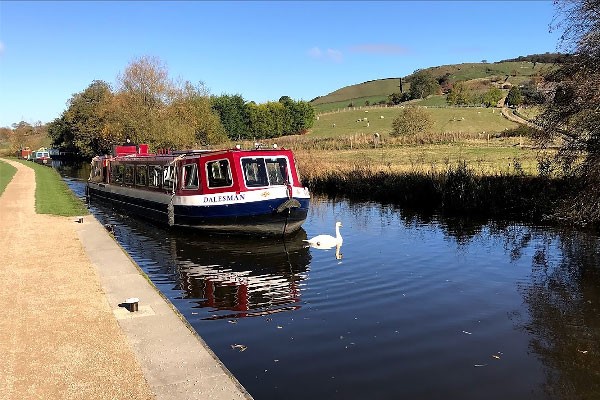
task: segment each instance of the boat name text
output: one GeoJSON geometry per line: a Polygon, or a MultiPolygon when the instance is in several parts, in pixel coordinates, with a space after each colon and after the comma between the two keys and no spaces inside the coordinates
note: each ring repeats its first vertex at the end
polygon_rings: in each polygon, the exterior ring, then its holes
{"type": "Polygon", "coordinates": [[[238,194],[232,195],[234,194],[230,195],[217,195],[208,197],[204,197],[204,203],[216,203],[232,201],[237,201],[244,200],[245,198],[244,194],[238,194]]]}

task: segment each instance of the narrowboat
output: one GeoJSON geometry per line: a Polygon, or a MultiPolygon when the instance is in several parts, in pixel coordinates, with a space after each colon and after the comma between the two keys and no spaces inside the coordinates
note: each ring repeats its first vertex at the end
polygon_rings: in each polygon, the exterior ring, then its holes
{"type": "Polygon", "coordinates": [[[216,150],[160,151],[156,154],[148,153],[148,145],[136,145],[114,146],[112,155],[93,157],[86,193],[89,201],[101,200],[130,212],[170,226],[195,228],[210,232],[231,233],[288,234],[299,230],[307,216],[310,200],[310,192],[301,184],[292,151],[276,147],[268,149],[257,148],[245,151],[239,148],[216,150]]]}
{"type": "Polygon", "coordinates": [[[51,160],[50,154],[47,148],[43,147],[39,149],[30,153],[30,160],[40,164],[50,164],[51,160]]]}

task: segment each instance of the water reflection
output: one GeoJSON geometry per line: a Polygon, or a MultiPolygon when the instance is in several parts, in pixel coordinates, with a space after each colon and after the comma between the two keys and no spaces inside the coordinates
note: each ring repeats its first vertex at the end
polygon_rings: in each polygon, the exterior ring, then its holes
{"type": "MultiPolygon", "coordinates": [[[[528,318],[521,317],[517,319],[517,326],[531,334],[530,348],[542,361],[546,369],[546,381],[544,391],[550,399],[588,399],[600,397],[600,309],[600,243],[597,237],[579,232],[562,233],[561,236],[537,232],[536,249],[532,258],[532,268],[531,281],[519,284],[519,289],[528,307],[529,313],[528,318]],[[556,257],[557,249],[562,253],[562,257],[556,257]]],[[[534,234],[530,231],[521,234],[511,255],[518,254],[534,234]]]]}
{"type": "Polygon", "coordinates": [[[212,314],[206,319],[233,318],[257,316],[300,308],[300,285],[306,277],[311,258],[310,254],[303,241],[306,237],[305,230],[300,230],[296,235],[282,239],[267,238],[262,239],[239,237],[215,236],[197,236],[191,238],[187,236],[172,236],[171,241],[172,258],[177,260],[177,274],[183,298],[192,299],[195,308],[208,308],[212,314]]]}
{"type": "Polygon", "coordinates": [[[269,238],[217,235],[204,235],[194,231],[177,231],[157,226],[142,220],[130,218],[103,205],[93,204],[92,210],[102,224],[110,224],[118,241],[138,263],[154,283],[163,286],[160,290],[168,292],[170,298],[188,301],[186,308],[204,309],[202,319],[238,318],[257,316],[300,308],[300,287],[307,274],[311,259],[310,253],[305,244],[306,232],[302,229],[287,238],[269,238]]]}

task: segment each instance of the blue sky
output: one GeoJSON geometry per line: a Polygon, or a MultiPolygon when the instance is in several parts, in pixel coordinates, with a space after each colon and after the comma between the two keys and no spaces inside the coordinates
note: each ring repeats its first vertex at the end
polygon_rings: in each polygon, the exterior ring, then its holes
{"type": "Polygon", "coordinates": [[[347,1],[313,2],[274,1],[258,2],[160,1],[108,2],[76,1],[0,1],[0,126],[8,126],[22,120],[30,123],[51,121],[61,115],[72,95],[83,90],[94,80],[103,80],[114,86],[118,76],[131,61],[142,56],[156,56],[166,64],[171,78],[204,83],[212,94],[240,94],[246,99],[261,103],[278,99],[285,94],[296,100],[308,100],[346,86],[374,79],[405,76],[420,68],[465,62],[494,61],[530,54],[556,51],[560,32],[548,32],[555,10],[551,1],[347,1]]]}

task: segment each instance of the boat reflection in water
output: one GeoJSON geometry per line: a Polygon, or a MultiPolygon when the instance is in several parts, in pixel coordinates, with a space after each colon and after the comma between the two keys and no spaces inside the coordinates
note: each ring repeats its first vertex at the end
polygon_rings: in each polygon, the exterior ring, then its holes
{"type": "Polygon", "coordinates": [[[306,279],[311,257],[305,242],[306,232],[301,228],[297,233],[285,238],[273,238],[231,237],[219,235],[210,236],[171,238],[172,255],[177,261],[178,278],[183,297],[189,300],[197,299],[193,308],[208,308],[206,319],[237,318],[259,316],[300,308],[300,288],[302,281],[306,279]]]}

